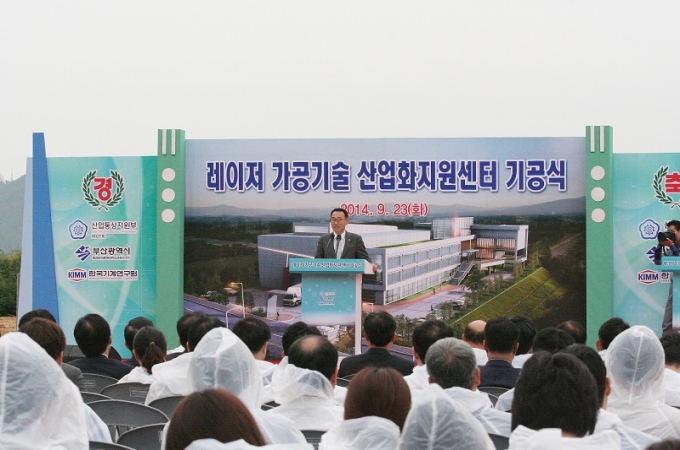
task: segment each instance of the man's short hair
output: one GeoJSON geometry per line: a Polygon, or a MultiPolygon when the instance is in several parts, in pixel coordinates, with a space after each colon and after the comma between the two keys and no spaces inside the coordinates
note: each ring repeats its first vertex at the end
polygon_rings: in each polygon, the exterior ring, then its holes
{"type": "Polygon", "coordinates": [[[154,326],[153,322],[147,318],[140,316],[134,318],[130,320],[124,329],[124,338],[127,349],[133,349],[133,343],[135,335],[140,329],[146,326],[154,326]]]}
{"type": "Polygon", "coordinates": [[[348,212],[346,209],[338,207],[339,208],[335,208],[331,211],[330,215],[332,218],[332,214],[336,212],[341,212],[345,215],[344,216],[346,220],[349,216],[348,212]]]}
{"type": "Polygon", "coordinates": [[[616,336],[630,327],[630,325],[622,319],[617,317],[614,317],[604,322],[600,327],[598,331],[598,339],[599,339],[603,349],[607,349],[616,336]]]}
{"type": "Polygon", "coordinates": [[[226,327],[226,325],[215,317],[208,317],[210,316],[198,320],[193,323],[189,330],[188,337],[188,345],[189,351],[194,351],[194,350],[202,338],[211,330],[215,328],[226,327]]]}
{"type": "Polygon", "coordinates": [[[598,402],[601,406],[604,400],[606,385],[607,373],[605,364],[598,352],[592,348],[584,344],[575,343],[566,347],[562,352],[573,355],[585,364],[593,376],[597,386],[598,402]]]}
{"type": "Polygon", "coordinates": [[[461,387],[467,389],[472,389],[477,371],[477,365],[475,353],[467,343],[453,337],[449,337],[436,341],[428,351],[426,359],[426,365],[427,371],[432,381],[445,389],[452,387],[461,387]]]}
{"type": "Polygon", "coordinates": [[[473,343],[481,345],[484,343],[484,330],[477,331],[468,324],[465,329],[463,333],[463,337],[465,341],[469,343],[473,343]]]}
{"type": "Polygon", "coordinates": [[[392,315],[391,315],[385,311],[378,311],[368,314],[364,320],[364,332],[368,341],[373,345],[377,347],[385,347],[392,341],[396,328],[396,322],[392,315]]]}
{"type": "Polygon", "coordinates": [[[574,338],[567,332],[554,327],[548,327],[539,331],[534,339],[533,352],[544,351],[551,353],[555,353],[574,343],[574,338]]]}
{"type": "Polygon", "coordinates": [[[578,437],[582,437],[589,433],[593,433],[601,403],[598,404],[597,385],[586,365],[573,355],[560,352],[555,354],[544,352],[537,352],[525,364],[516,383],[512,406],[512,430],[521,425],[536,430],[547,428],[559,428],[564,432],[573,434],[578,437]]]}
{"type": "Polygon", "coordinates": [[[441,339],[449,337],[454,337],[454,333],[452,327],[442,320],[426,320],[416,326],[413,332],[412,339],[413,347],[421,361],[424,362],[429,348],[436,342],[441,339]]]}
{"type": "Polygon", "coordinates": [[[676,331],[668,332],[662,335],[660,341],[664,350],[665,360],[665,365],[670,366],[680,366],[680,333],[676,331]]]}
{"type": "Polygon", "coordinates": [[[672,220],[671,220],[665,223],[665,227],[668,228],[671,226],[673,226],[676,230],[680,231],[680,220],[674,220],[676,219],[672,220]]]}
{"type": "Polygon", "coordinates": [[[489,352],[496,353],[509,353],[514,351],[519,338],[519,328],[511,321],[507,318],[503,317],[499,317],[489,320],[486,324],[484,332],[485,341],[489,352]]]}
{"type": "Polygon", "coordinates": [[[568,320],[558,324],[557,328],[562,330],[566,332],[572,336],[575,343],[580,344],[585,344],[587,339],[586,329],[582,324],[577,321],[573,320],[568,320]]]}
{"type": "Polygon", "coordinates": [[[517,325],[520,331],[518,342],[519,346],[516,354],[519,355],[527,354],[531,350],[537,330],[535,324],[529,319],[523,316],[515,315],[510,318],[511,321],[517,325]]]}
{"type": "Polygon", "coordinates": [[[46,309],[42,308],[37,309],[33,310],[26,313],[21,317],[18,323],[18,328],[21,328],[24,324],[37,317],[46,319],[56,323],[56,320],[52,313],[46,309]]]}
{"type": "Polygon", "coordinates": [[[338,359],[338,352],[334,345],[324,337],[311,335],[300,338],[291,345],[288,355],[288,363],[300,368],[318,371],[330,380],[336,371],[338,359]]]}
{"type": "Polygon", "coordinates": [[[291,346],[294,342],[302,337],[310,335],[322,336],[322,334],[316,327],[308,325],[304,322],[300,321],[294,323],[287,328],[282,337],[282,345],[283,353],[287,356],[291,346]]]}
{"type": "Polygon", "coordinates": [[[74,335],[77,345],[86,357],[93,357],[104,353],[109,344],[111,336],[111,331],[108,322],[101,316],[97,314],[87,314],[78,320],[74,328],[74,335]]]}
{"type": "Polygon", "coordinates": [[[176,326],[176,328],[181,346],[185,348],[188,342],[189,330],[194,323],[200,319],[209,317],[206,313],[199,311],[195,311],[193,312],[187,313],[178,319],[176,326]]]}
{"type": "Polygon", "coordinates": [[[55,322],[39,317],[35,317],[28,321],[21,326],[19,330],[27,335],[42,347],[49,354],[51,358],[56,360],[64,350],[66,345],[66,341],[65,336],[61,328],[55,322]]]}
{"type": "Polygon", "coordinates": [[[246,345],[253,354],[261,350],[264,345],[271,339],[271,332],[268,325],[263,321],[254,317],[248,317],[240,320],[235,324],[232,330],[246,345]]]}

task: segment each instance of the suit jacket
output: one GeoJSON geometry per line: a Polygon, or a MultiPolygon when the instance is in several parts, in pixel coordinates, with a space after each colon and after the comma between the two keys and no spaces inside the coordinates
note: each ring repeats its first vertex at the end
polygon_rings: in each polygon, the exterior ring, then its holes
{"type": "Polygon", "coordinates": [[[110,359],[103,355],[98,355],[91,357],[87,357],[74,360],[68,363],[80,369],[82,373],[89,373],[102,375],[111,377],[119,380],[121,378],[129,373],[133,368],[133,367],[116,360],[110,359]]]}
{"type": "Polygon", "coordinates": [[[71,365],[67,363],[62,364],[62,368],[67,377],[74,383],[77,384],[79,380],[83,378],[81,370],[76,367],[71,365]]]}
{"type": "MultiPolygon", "coordinates": [[[[363,259],[371,263],[371,261],[366,250],[364,242],[360,235],[352,233],[346,231],[343,252],[341,257],[349,259],[363,259]]],[[[335,233],[330,233],[320,237],[317,243],[315,258],[336,258],[335,247],[335,233]]]]}
{"type": "Polygon", "coordinates": [[[354,374],[363,368],[368,366],[387,367],[391,367],[395,369],[405,376],[410,375],[413,371],[414,364],[412,361],[392,354],[387,350],[380,348],[369,348],[367,352],[363,354],[347,357],[342,360],[339,368],[338,377],[343,378],[354,374]]]}
{"type": "Polygon", "coordinates": [[[496,359],[493,359],[488,361],[485,365],[479,367],[481,374],[481,381],[479,387],[494,386],[504,387],[510,389],[514,387],[521,370],[515,367],[508,361],[496,359]]]}

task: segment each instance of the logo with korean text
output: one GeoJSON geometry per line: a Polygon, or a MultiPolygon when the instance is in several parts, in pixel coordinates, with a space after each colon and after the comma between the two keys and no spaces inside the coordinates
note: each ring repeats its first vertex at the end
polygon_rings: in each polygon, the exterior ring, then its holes
{"type": "Polygon", "coordinates": [[[652,185],[656,199],[665,205],[669,205],[670,209],[677,207],[680,208],[680,199],[678,200],[674,199],[670,194],[680,194],[680,173],[676,172],[668,173],[669,169],[669,166],[661,166],[654,176],[652,185]]]}
{"type": "Polygon", "coordinates": [[[649,269],[638,272],[637,277],[638,282],[646,285],[650,285],[659,282],[659,272],[652,270],[649,269]]]}
{"type": "Polygon", "coordinates": [[[110,170],[110,177],[97,177],[97,170],[90,170],[83,179],[81,189],[84,195],[84,198],[87,203],[98,210],[103,209],[107,211],[118,204],[122,200],[125,187],[123,178],[117,170],[110,170]]]}

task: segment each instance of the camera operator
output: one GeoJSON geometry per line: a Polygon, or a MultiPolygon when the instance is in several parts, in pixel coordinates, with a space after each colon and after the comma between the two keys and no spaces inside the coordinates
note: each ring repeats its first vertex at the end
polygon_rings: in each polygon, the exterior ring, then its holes
{"type": "MultiPolygon", "coordinates": [[[[666,233],[659,233],[659,243],[655,252],[654,263],[660,266],[661,262],[661,256],[680,256],[680,220],[672,220],[666,223],[666,233]]],[[[671,274],[669,292],[664,312],[662,327],[662,332],[666,332],[672,330],[673,296],[673,271],[671,274]]]]}

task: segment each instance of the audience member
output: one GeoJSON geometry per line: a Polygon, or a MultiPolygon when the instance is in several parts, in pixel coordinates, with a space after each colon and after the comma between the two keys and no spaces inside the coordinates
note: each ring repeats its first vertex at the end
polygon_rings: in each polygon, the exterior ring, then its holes
{"type": "Polygon", "coordinates": [[[322,438],[319,448],[331,450],[342,448],[361,449],[376,449],[393,450],[397,445],[399,435],[411,405],[411,396],[403,376],[394,369],[387,367],[366,367],[357,373],[350,382],[345,402],[344,421],[330,429],[322,438]]]}
{"type": "Polygon", "coordinates": [[[676,331],[670,331],[663,334],[660,341],[664,350],[665,360],[664,379],[665,403],[675,407],[680,407],[680,333],[676,331]]]}
{"type": "MultiPolygon", "coordinates": [[[[23,324],[19,331],[26,334],[43,348],[47,353],[59,366],[63,367],[63,353],[66,343],[65,335],[60,327],[54,322],[36,316],[35,318],[23,324]]],[[[85,419],[87,433],[89,440],[103,442],[111,442],[111,435],[107,426],[91,408],[83,403],[82,408],[85,419]]]]}
{"type": "Polygon", "coordinates": [[[598,433],[605,430],[611,430],[616,432],[620,436],[622,449],[627,450],[638,450],[646,448],[649,445],[659,441],[659,439],[630,427],[624,425],[620,418],[611,412],[606,411],[608,397],[611,392],[610,382],[607,376],[605,364],[597,351],[583,344],[573,344],[562,350],[564,353],[573,355],[586,365],[591,374],[592,374],[597,386],[597,396],[600,407],[594,432],[598,433]]]}
{"type": "Polygon", "coordinates": [[[559,323],[556,328],[566,332],[574,339],[574,343],[581,344],[586,344],[587,336],[586,329],[582,324],[577,321],[573,320],[569,320],[559,323]]]}
{"type": "Polygon", "coordinates": [[[249,410],[256,422],[266,441],[271,444],[305,442],[304,435],[296,428],[294,423],[282,416],[265,414],[260,408],[259,398],[261,386],[261,379],[255,360],[246,345],[230,330],[223,327],[219,327],[208,332],[192,350],[193,356],[189,365],[189,378],[192,391],[202,391],[208,389],[223,389],[237,396],[249,410]]]}
{"type": "MultiPolygon", "coordinates": [[[[322,336],[322,334],[316,327],[308,325],[304,322],[295,322],[288,327],[282,336],[282,360],[275,367],[272,373],[270,384],[263,386],[262,403],[268,403],[274,401],[274,396],[273,391],[279,388],[283,372],[288,364],[288,353],[291,345],[298,339],[305,336],[310,335],[322,336]]],[[[334,395],[338,404],[343,404],[346,393],[346,389],[336,385],[334,388],[334,395]]]]}
{"type": "Polygon", "coordinates": [[[526,363],[516,384],[512,410],[512,434],[510,438],[510,449],[538,448],[542,449],[565,448],[602,448],[613,449],[620,448],[620,438],[616,432],[608,430],[593,434],[595,427],[599,408],[596,382],[586,366],[573,355],[563,353],[551,354],[547,352],[537,352],[526,363]]]}
{"type": "Polygon", "coordinates": [[[389,351],[396,337],[396,321],[390,314],[384,311],[377,311],[367,315],[364,321],[364,337],[368,344],[368,349],[366,353],[356,355],[345,358],[341,361],[338,377],[345,378],[354,374],[366,366],[386,366],[394,368],[404,375],[408,375],[412,373],[413,369],[413,362],[390,353],[389,351]]]}
{"type": "Polygon", "coordinates": [[[505,317],[499,317],[488,321],[485,327],[484,336],[484,346],[488,356],[488,360],[486,364],[480,367],[481,375],[480,387],[491,386],[505,387],[509,389],[514,387],[516,381],[519,376],[520,370],[512,366],[512,361],[518,347],[519,329],[515,324],[505,317]]]}
{"type": "Polygon", "coordinates": [[[112,340],[110,327],[106,320],[101,316],[97,314],[87,314],[79,319],[76,324],[74,330],[75,341],[85,356],[86,357],[74,360],[68,363],[78,368],[84,373],[92,373],[111,377],[118,380],[129,373],[132,369],[131,366],[109,358],[108,354],[112,340]]]}
{"type": "MultiPolygon", "coordinates": [[[[134,338],[138,330],[146,326],[152,326],[154,325],[152,321],[145,317],[136,317],[130,320],[124,329],[124,338],[125,346],[132,355],[133,352],[133,344],[134,338]]],[[[132,357],[128,359],[122,359],[121,362],[137,367],[139,364],[137,360],[133,354],[132,357]]]]}
{"type": "Polygon", "coordinates": [[[333,389],[337,379],[337,368],[338,354],[337,350],[326,338],[317,336],[306,336],[296,341],[289,349],[288,358],[288,364],[285,368],[280,381],[274,390],[275,401],[281,405],[267,411],[267,414],[278,414],[291,419],[302,430],[318,430],[327,431],[332,427],[341,422],[343,418],[343,408],[335,403],[333,389]]]}
{"type": "Polygon", "coordinates": [[[167,354],[167,343],[164,335],[160,330],[152,326],[145,326],[138,330],[134,338],[133,345],[133,356],[139,364],[131,372],[119,380],[119,383],[131,382],[135,382],[147,384],[151,384],[156,380],[152,374],[152,368],[156,365],[164,362],[167,354]]]}
{"type": "Polygon", "coordinates": [[[484,365],[488,360],[486,351],[484,347],[484,330],[487,322],[480,320],[476,320],[469,323],[465,328],[462,336],[462,340],[469,344],[475,353],[477,365],[484,365]]]}
{"type": "Polygon", "coordinates": [[[219,389],[208,389],[201,392],[194,392],[182,400],[173,413],[168,427],[165,445],[165,450],[183,450],[193,442],[200,439],[214,439],[222,443],[237,441],[241,439],[250,444],[257,446],[265,446],[266,442],[254,418],[246,406],[232,393],[219,389]]]}
{"type": "Polygon", "coordinates": [[[514,367],[521,369],[528,358],[532,357],[533,349],[533,342],[537,332],[535,324],[529,319],[525,317],[516,315],[511,317],[509,320],[517,325],[520,331],[518,342],[518,348],[512,363],[514,367]]]}
{"type": "Polygon", "coordinates": [[[605,359],[608,347],[617,335],[631,327],[628,323],[617,317],[614,317],[604,322],[600,327],[598,331],[598,338],[595,343],[601,357],[605,359]]]}
{"type": "Polygon", "coordinates": [[[145,401],[147,405],[151,402],[157,399],[177,395],[188,395],[192,390],[191,385],[188,379],[189,367],[192,357],[191,353],[200,340],[211,330],[215,328],[224,328],[225,324],[215,317],[206,316],[194,321],[187,334],[187,353],[179,355],[175,359],[154,365],[152,369],[152,373],[154,380],[151,385],[145,401]]]}
{"type": "MultiPolygon", "coordinates": [[[[19,330],[35,318],[43,319],[55,324],[59,329],[62,335],[64,334],[51,313],[45,309],[37,309],[28,312],[22,316],[19,322],[19,330]]],[[[61,356],[58,362],[64,372],[69,379],[76,384],[83,378],[81,370],[76,367],[69,364],[63,364],[63,355],[66,344],[65,336],[60,350],[61,356]]],[[[47,346],[51,345],[52,340],[43,338],[42,327],[38,327],[33,329],[35,333],[27,334],[47,351],[57,361],[57,357],[53,354],[61,344],[53,348],[48,349],[47,346]]],[[[46,333],[50,335],[53,333],[46,333]]]]}
{"type": "Polygon", "coordinates": [[[446,338],[436,342],[430,347],[426,361],[430,381],[439,385],[454,400],[458,402],[479,421],[488,433],[509,437],[511,430],[511,414],[494,409],[489,397],[484,393],[477,390],[480,380],[480,370],[477,365],[474,353],[468,344],[455,338],[446,338]]]}
{"type": "Polygon", "coordinates": [[[652,445],[646,448],[646,450],[680,450],[680,439],[667,439],[652,445]]]}
{"type": "Polygon", "coordinates": [[[494,450],[495,446],[482,426],[463,406],[452,400],[437,384],[432,384],[422,390],[420,395],[416,397],[407,417],[397,449],[402,450],[422,449],[439,450],[494,450]]]}
{"type": "Polygon", "coordinates": [[[245,343],[253,355],[256,361],[262,377],[263,386],[270,384],[274,369],[277,366],[266,360],[268,343],[271,338],[271,332],[268,325],[260,319],[253,317],[248,317],[240,320],[235,324],[232,331],[245,343]]]}
{"type": "Polygon", "coordinates": [[[441,320],[427,320],[417,325],[414,330],[412,336],[413,350],[412,348],[413,355],[416,365],[413,369],[413,373],[404,377],[410,389],[412,396],[417,395],[417,391],[425,387],[429,384],[429,378],[425,364],[425,360],[427,352],[431,345],[441,339],[454,336],[453,329],[445,322],[441,320]]]}
{"type": "Polygon", "coordinates": [[[64,373],[54,360],[38,344],[25,334],[13,332],[0,337],[0,448],[6,449],[87,450],[89,446],[81,394],[73,383],[67,379],[64,373]]]}
{"type": "Polygon", "coordinates": [[[193,311],[185,314],[179,318],[176,325],[176,329],[180,346],[168,351],[166,361],[169,361],[180,356],[182,354],[188,353],[189,351],[187,347],[189,330],[194,323],[199,320],[208,318],[209,316],[203,312],[199,311],[193,311]]]}
{"type": "Polygon", "coordinates": [[[611,380],[612,391],[608,401],[608,410],[618,415],[626,425],[662,439],[671,438],[680,438],[680,410],[660,402],[664,394],[663,380],[664,370],[664,352],[660,341],[649,328],[642,326],[634,326],[620,333],[609,346],[605,360],[606,368],[611,380]]]}

